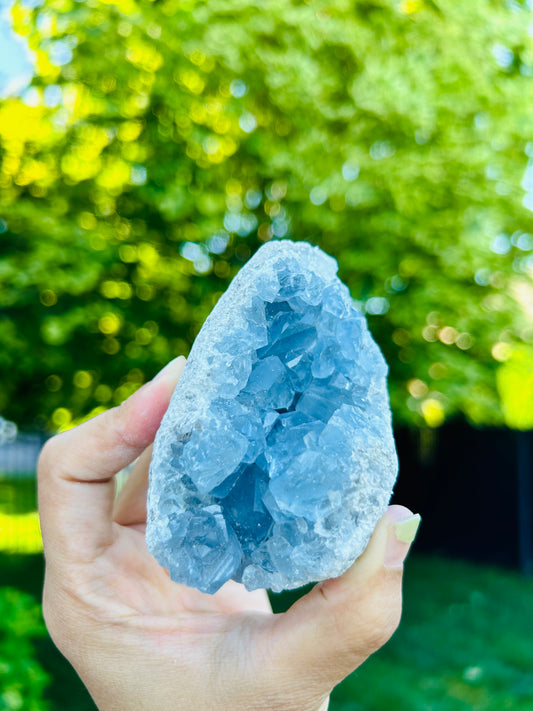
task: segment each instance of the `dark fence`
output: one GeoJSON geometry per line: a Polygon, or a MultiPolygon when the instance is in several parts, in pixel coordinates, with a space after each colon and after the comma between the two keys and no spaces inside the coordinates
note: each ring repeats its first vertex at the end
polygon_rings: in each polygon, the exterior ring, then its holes
{"type": "Polygon", "coordinates": [[[452,424],[433,431],[399,430],[396,437],[401,466],[394,501],[404,504],[421,513],[423,520],[417,544],[419,550],[493,564],[519,568],[526,573],[533,573],[533,432],[516,432],[497,428],[478,429],[462,424],[452,424]]]}

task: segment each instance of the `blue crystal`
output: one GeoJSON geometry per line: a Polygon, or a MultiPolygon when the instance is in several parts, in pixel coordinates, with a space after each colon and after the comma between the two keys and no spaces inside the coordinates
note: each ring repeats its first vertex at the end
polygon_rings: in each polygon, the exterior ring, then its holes
{"type": "Polygon", "coordinates": [[[150,472],[147,531],[148,549],[170,571],[171,579],[213,593],[230,578],[244,583],[249,590],[265,586],[277,591],[341,574],[362,551],[387,505],[398,470],[386,386],[387,366],[346,286],[336,277],[336,262],[316,247],[284,240],[265,244],[239,273],[207,319],[197,339],[156,438],[150,472]]]}
{"type": "Polygon", "coordinates": [[[219,507],[211,506],[202,508],[194,512],[186,511],[179,514],[171,514],[168,518],[168,528],[170,535],[167,545],[169,550],[183,547],[182,555],[179,561],[161,559],[161,563],[171,565],[175,576],[186,574],[189,569],[197,570],[197,585],[206,592],[213,593],[236,572],[241,562],[242,554],[236,535],[226,521],[219,507]],[[195,546],[186,546],[186,541],[195,540],[195,546]]]}

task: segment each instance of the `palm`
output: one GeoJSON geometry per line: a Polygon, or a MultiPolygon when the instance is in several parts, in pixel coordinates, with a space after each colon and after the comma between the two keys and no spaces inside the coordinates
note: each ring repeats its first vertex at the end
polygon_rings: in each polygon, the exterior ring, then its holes
{"type": "MultiPolygon", "coordinates": [[[[116,630],[118,625],[123,628],[126,638],[133,632],[134,640],[140,630],[149,635],[157,648],[162,641],[167,649],[167,658],[171,659],[186,638],[191,659],[201,660],[201,665],[206,671],[205,685],[218,684],[240,660],[248,670],[250,683],[257,679],[268,640],[273,629],[274,618],[266,592],[262,590],[249,592],[239,583],[230,580],[216,594],[210,595],[172,581],[167,573],[147,551],[144,535],[145,524],[127,526],[114,523],[114,542],[90,568],[90,586],[96,593],[90,597],[93,609],[100,620],[116,630]],[[221,656],[227,662],[220,667],[217,663],[215,650],[225,650],[221,656]],[[215,682],[219,672],[222,676],[215,682]]],[[[327,709],[327,703],[320,709],[327,709]]]]}
{"type": "Polygon", "coordinates": [[[121,588],[124,603],[139,613],[155,615],[164,615],[188,612],[246,613],[257,612],[273,614],[265,590],[249,592],[240,584],[230,580],[214,595],[203,593],[195,589],[172,582],[168,574],[147,551],[145,540],[146,518],[146,500],[149,463],[153,447],[148,447],[137,462],[115,505],[113,531],[113,545],[105,550],[114,568],[127,584],[121,588]]]}
{"type": "MultiPolygon", "coordinates": [[[[147,615],[169,615],[187,612],[245,613],[254,612],[272,613],[266,592],[262,590],[249,592],[240,584],[230,580],[214,595],[203,593],[196,589],[175,583],[170,578],[168,574],[147,551],[144,536],[144,525],[126,526],[115,524],[115,542],[106,552],[103,564],[116,572],[115,591],[119,586],[121,601],[137,613],[147,615]]],[[[99,571],[92,571],[97,580],[99,571]]]]}

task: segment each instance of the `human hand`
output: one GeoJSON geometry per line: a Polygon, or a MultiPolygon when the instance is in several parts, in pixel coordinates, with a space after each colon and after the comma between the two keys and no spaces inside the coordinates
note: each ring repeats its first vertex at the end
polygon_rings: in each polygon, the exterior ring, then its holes
{"type": "Polygon", "coordinates": [[[101,711],[326,711],[332,688],[388,640],[398,625],[401,609],[402,565],[420,519],[402,506],[391,506],[378,525],[364,554],[342,577],[321,582],[283,614],[273,615],[265,591],[250,592],[231,580],[212,596],[173,582],[145,547],[147,475],[152,441],[186,361],[182,358],[172,361],[155,379],[141,388],[123,404],[51,439],[44,447],[38,467],[40,512],[46,562],[43,608],[45,620],[54,642],[75,668],[101,711]],[[114,475],[138,457],[131,474],[116,502],[114,475]]]}

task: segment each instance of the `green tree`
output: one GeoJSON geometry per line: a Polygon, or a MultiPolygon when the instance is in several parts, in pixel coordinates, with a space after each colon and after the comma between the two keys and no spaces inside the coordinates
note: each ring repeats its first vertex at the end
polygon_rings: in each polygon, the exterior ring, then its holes
{"type": "Polygon", "coordinates": [[[448,0],[268,0],[258,5],[250,0],[162,0],[144,3],[137,0],[45,0],[39,4],[17,0],[12,12],[16,28],[36,54],[36,75],[26,95],[0,103],[0,342],[0,410],[16,421],[68,426],[73,418],[121,400],[171,357],[187,350],[202,322],[231,277],[263,241],[278,237],[308,239],[339,259],[341,275],[364,310],[391,367],[391,397],[397,421],[435,425],[458,413],[478,423],[500,423],[503,417],[494,374],[516,343],[532,355],[533,329],[527,319],[533,292],[533,165],[528,169],[528,155],[533,156],[533,120],[528,103],[533,83],[533,55],[528,28],[533,16],[526,3],[482,0],[459,3],[448,0]]]}

